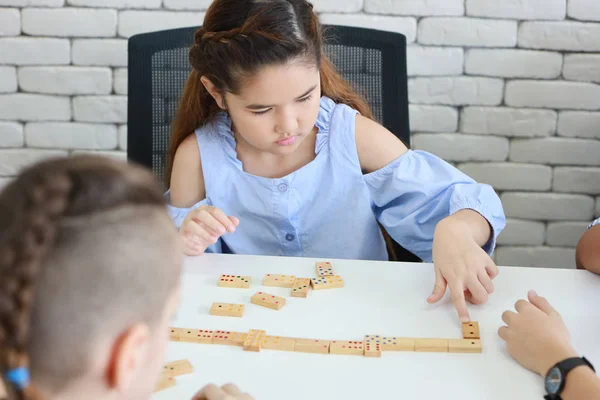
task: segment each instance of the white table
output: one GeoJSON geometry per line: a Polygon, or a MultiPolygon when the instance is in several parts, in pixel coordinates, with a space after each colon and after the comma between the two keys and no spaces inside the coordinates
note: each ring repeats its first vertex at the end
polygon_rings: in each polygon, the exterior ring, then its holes
{"type": "MultiPolygon", "coordinates": [[[[510,308],[532,288],[549,299],[562,314],[571,332],[575,348],[600,367],[600,277],[586,271],[503,267],[495,281],[496,291],[484,306],[469,306],[472,319],[480,322],[483,354],[384,352],[381,358],[311,354],[264,350],[259,353],[245,352],[239,347],[170,342],[166,360],[190,359],[196,373],[178,378],[176,386],[155,394],[153,400],[188,399],[205,384],[233,382],[259,400],[336,399],[427,399],[494,400],[541,399],[544,392],[541,378],[519,366],[507,353],[503,342],[497,334],[502,312],[510,308]]],[[[335,271],[345,280],[345,288],[315,292],[311,291],[306,299],[290,297],[290,289],[261,287],[265,273],[277,273],[307,277],[315,276],[314,259],[219,255],[206,255],[185,259],[181,305],[172,326],[246,332],[250,329],[264,329],[270,335],[333,340],[360,340],[367,334],[410,337],[461,338],[460,324],[448,296],[439,305],[429,306],[425,300],[432,290],[433,276],[432,264],[410,264],[348,260],[331,260],[335,271]],[[249,304],[251,295],[261,290],[288,298],[286,306],[277,311],[249,304]],[[212,302],[245,303],[246,312],[243,318],[215,317],[207,313],[212,302]],[[252,275],[251,289],[231,289],[217,287],[219,274],[252,275]]]]}

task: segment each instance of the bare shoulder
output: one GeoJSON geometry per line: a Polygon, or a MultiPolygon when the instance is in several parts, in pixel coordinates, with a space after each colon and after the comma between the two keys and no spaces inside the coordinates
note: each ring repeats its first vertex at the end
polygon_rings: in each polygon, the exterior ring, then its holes
{"type": "Polygon", "coordinates": [[[367,173],[375,171],[387,165],[407,152],[407,148],[398,137],[378,123],[361,115],[356,115],[355,131],[356,143],[361,169],[367,173]]]}
{"type": "Polygon", "coordinates": [[[192,133],[186,137],[177,149],[174,159],[170,183],[170,193],[171,205],[183,208],[190,207],[205,198],[205,188],[202,169],[200,152],[195,135],[192,133]]]}

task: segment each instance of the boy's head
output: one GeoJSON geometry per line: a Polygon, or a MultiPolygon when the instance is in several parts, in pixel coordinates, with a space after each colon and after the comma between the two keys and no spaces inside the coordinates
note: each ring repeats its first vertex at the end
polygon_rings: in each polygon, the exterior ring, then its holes
{"type": "Polygon", "coordinates": [[[235,131],[240,139],[259,151],[283,155],[294,151],[308,134],[313,133],[322,94],[337,102],[349,105],[368,117],[372,116],[367,104],[335,70],[323,51],[324,42],[322,28],[311,4],[305,0],[214,0],[207,11],[202,28],[195,35],[195,44],[190,48],[189,59],[193,68],[184,89],[173,125],[167,172],[168,182],[175,152],[184,138],[200,126],[214,119],[218,113],[226,109],[232,119],[235,131]]]}
{"type": "Polygon", "coordinates": [[[8,382],[9,399],[70,398],[145,399],[151,393],[161,368],[168,335],[168,323],[177,306],[181,258],[175,229],[166,212],[162,194],[152,175],[144,169],[105,158],[84,156],[43,162],[26,170],[0,193],[0,370],[5,381],[8,374],[28,369],[32,378],[22,391],[8,382]]]}

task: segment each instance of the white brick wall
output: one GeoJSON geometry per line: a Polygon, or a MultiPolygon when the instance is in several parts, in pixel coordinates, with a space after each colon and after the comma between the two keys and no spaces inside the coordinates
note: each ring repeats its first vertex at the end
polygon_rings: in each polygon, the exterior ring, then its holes
{"type": "Polygon", "coordinates": [[[566,55],[564,62],[564,75],[565,79],[577,81],[587,81],[600,83],[600,55],[588,55],[575,54],[571,55],[566,55]]]}
{"type": "MultiPolygon", "coordinates": [[[[409,45],[407,52],[410,99],[410,120],[414,148],[427,150],[442,157],[481,182],[491,184],[503,197],[509,218],[507,227],[499,239],[498,264],[573,267],[577,236],[594,215],[600,215],[600,9],[599,0],[314,0],[315,9],[324,23],[372,28],[405,34],[409,45]]],[[[157,30],[200,25],[211,0],[0,0],[0,186],[6,184],[23,166],[49,156],[91,153],[124,159],[127,146],[127,39],[132,35],[157,30]]]]}
{"type": "Polygon", "coordinates": [[[68,39],[42,38],[17,37],[15,38],[0,38],[0,64],[27,65],[65,65],[70,63],[70,44],[68,39]]]}
{"type": "Polygon", "coordinates": [[[76,95],[79,94],[110,94],[112,89],[112,71],[108,68],[65,67],[24,67],[19,69],[18,73],[20,89],[25,92],[52,94],[76,95]]]}
{"type": "Polygon", "coordinates": [[[0,8],[0,36],[18,36],[21,32],[21,18],[19,9],[9,8],[0,8]]]}
{"type": "Polygon", "coordinates": [[[496,77],[515,78],[555,79],[561,75],[563,63],[563,56],[559,53],[522,50],[473,49],[466,52],[465,69],[466,74],[496,77]]]}
{"type": "Polygon", "coordinates": [[[17,81],[17,77],[16,68],[7,66],[0,66],[0,93],[9,93],[16,92],[18,87],[17,81]]]}
{"type": "Polygon", "coordinates": [[[22,27],[23,33],[33,36],[83,37],[107,37],[114,36],[116,32],[117,20],[117,12],[114,10],[103,10],[68,8],[57,9],[30,8],[22,10],[22,27]]]}
{"type": "Polygon", "coordinates": [[[570,137],[593,138],[600,139],[600,113],[573,111],[564,111],[559,113],[558,126],[558,135],[563,136],[570,137]]]}
{"type": "Polygon", "coordinates": [[[506,96],[505,100],[507,105],[515,107],[533,107],[563,109],[600,110],[600,85],[588,83],[556,81],[513,81],[506,84],[506,96]]]}
{"type": "Polygon", "coordinates": [[[524,20],[561,20],[565,18],[566,12],[566,0],[501,0],[497,1],[493,0],[466,0],[466,7],[467,15],[480,17],[501,18],[524,20]]]}
{"type": "Polygon", "coordinates": [[[462,112],[461,119],[461,131],[465,133],[507,136],[514,137],[523,137],[546,136],[552,135],[556,131],[557,121],[557,113],[550,110],[526,109],[522,109],[498,107],[465,107],[462,112]]]}
{"type": "Polygon", "coordinates": [[[514,47],[517,42],[517,21],[481,19],[471,18],[456,18],[434,17],[432,18],[424,18],[419,24],[418,39],[419,43],[433,45],[468,46],[491,47],[514,47]]]}
{"type": "Polygon", "coordinates": [[[518,35],[518,43],[519,47],[527,48],[556,50],[579,51],[600,51],[600,43],[597,39],[600,35],[600,24],[575,22],[525,22],[520,25],[518,35]]]}
{"type": "Polygon", "coordinates": [[[411,103],[422,104],[467,105],[499,105],[502,99],[504,83],[501,79],[487,78],[482,78],[460,77],[453,78],[445,77],[437,78],[415,78],[409,80],[409,99],[411,103]]]}
{"type": "Polygon", "coordinates": [[[574,19],[586,21],[600,21],[600,2],[593,0],[569,0],[568,5],[568,16],[574,19]]]}
{"type": "Polygon", "coordinates": [[[464,0],[404,0],[400,1],[386,0],[365,0],[365,10],[370,13],[376,13],[423,16],[442,15],[460,16],[464,14],[464,0]]]}

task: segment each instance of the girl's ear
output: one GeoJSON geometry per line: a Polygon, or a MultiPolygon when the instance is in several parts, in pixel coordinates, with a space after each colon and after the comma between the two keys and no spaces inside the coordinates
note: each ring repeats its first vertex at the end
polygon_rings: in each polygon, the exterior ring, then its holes
{"type": "Polygon", "coordinates": [[[227,109],[224,97],[221,91],[218,90],[211,80],[205,76],[201,76],[201,81],[204,86],[209,93],[214,99],[216,103],[219,107],[223,109],[227,109]]]}

